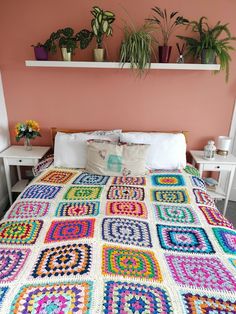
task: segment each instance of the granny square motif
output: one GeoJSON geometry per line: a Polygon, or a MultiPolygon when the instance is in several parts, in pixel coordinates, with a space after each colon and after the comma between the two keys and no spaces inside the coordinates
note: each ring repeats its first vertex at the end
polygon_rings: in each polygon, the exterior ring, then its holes
{"type": "Polygon", "coordinates": [[[42,251],[39,256],[31,276],[35,278],[41,278],[54,276],[73,275],[81,275],[89,273],[91,266],[91,246],[87,244],[71,244],[55,247],[47,248],[42,251]]]}
{"type": "Polygon", "coordinates": [[[190,203],[190,200],[189,195],[186,189],[177,189],[165,190],[159,189],[161,190],[151,190],[151,200],[154,201],[168,203],[177,203],[181,204],[190,203]]]}
{"type": "Polygon", "coordinates": [[[159,239],[160,244],[163,249],[182,252],[197,253],[216,253],[212,246],[204,229],[202,228],[191,227],[173,226],[161,225],[157,225],[157,231],[159,239]]]}
{"type": "Polygon", "coordinates": [[[25,285],[21,287],[18,293],[15,297],[11,305],[10,310],[11,313],[23,314],[30,313],[49,313],[58,313],[62,314],[73,313],[77,313],[86,314],[90,313],[91,306],[91,302],[92,282],[79,282],[68,282],[52,283],[29,285],[25,285]]]}
{"type": "Polygon", "coordinates": [[[178,285],[183,286],[187,286],[193,288],[206,289],[224,291],[228,291],[235,292],[236,288],[236,279],[234,275],[230,272],[218,258],[208,257],[189,256],[175,255],[166,255],[166,260],[169,266],[170,271],[172,276],[178,285]]]}
{"type": "Polygon", "coordinates": [[[94,186],[73,186],[68,189],[64,197],[65,200],[92,200],[99,199],[101,195],[102,189],[102,187],[94,186]]]}
{"type": "Polygon", "coordinates": [[[191,175],[197,176],[200,177],[200,173],[199,172],[196,168],[189,164],[190,165],[186,165],[186,167],[184,169],[185,172],[191,175]]]}
{"type": "Polygon", "coordinates": [[[148,223],[131,219],[119,218],[104,218],[102,224],[102,236],[103,240],[110,242],[120,243],[129,245],[133,245],[145,247],[152,247],[151,238],[148,223]]]}
{"type": "Polygon", "coordinates": [[[20,201],[14,204],[9,213],[7,217],[9,219],[23,219],[41,217],[45,216],[48,212],[49,211],[50,203],[49,202],[41,201],[29,201],[25,200],[27,201],[20,201]]]}
{"type": "Polygon", "coordinates": [[[83,216],[90,215],[94,216],[98,215],[100,203],[96,201],[80,201],[78,202],[60,202],[57,208],[56,213],[55,215],[60,217],[61,216],[83,216]]]}
{"type": "Polygon", "coordinates": [[[206,186],[204,180],[200,178],[197,176],[191,176],[191,182],[193,187],[198,187],[202,189],[206,190],[206,186]]]}
{"type": "Polygon", "coordinates": [[[16,279],[26,260],[30,252],[30,249],[19,249],[13,248],[15,249],[9,248],[1,248],[0,251],[0,283],[3,283],[12,281],[16,279]]]}
{"type": "Polygon", "coordinates": [[[194,224],[199,223],[199,221],[193,208],[189,206],[167,205],[165,205],[153,204],[155,212],[157,219],[171,223],[181,223],[194,224]]]}
{"type": "Polygon", "coordinates": [[[128,186],[118,186],[114,185],[109,188],[107,195],[107,199],[111,199],[118,200],[122,199],[127,200],[135,200],[140,201],[144,200],[144,195],[145,197],[144,190],[144,189],[140,187],[128,186]]]}
{"type": "Polygon", "coordinates": [[[105,185],[107,182],[109,178],[109,176],[98,175],[89,173],[82,173],[74,180],[73,184],[82,185],[105,185]]]}
{"type": "Polygon", "coordinates": [[[39,220],[24,220],[20,221],[6,221],[0,224],[0,243],[9,244],[34,244],[36,241],[43,224],[43,222],[39,220]]]}
{"type": "Polygon", "coordinates": [[[116,246],[103,246],[103,256],[102,271],[103,275],[110,275],[127,277],[134,278],[144,278],[150,280],[162,282],[162,277],[159,265],[155,257],[153,252],[145,250],[120,248],[116,246]]]}
{"type": "Polygon", "coordinates": [[[112,183],[112,184],[119,185],[146,185],[146,178],[144,177],[128,177],[122,176],[124,177],[114,177],[112,183]]]}
{"type": "Polygon", "coordinates": [[[232,265],[236,268],[236,259],[234,258],[230,258],[229,260],[232,265]]]}
{"type": "Polygon", "coordinates": [[[62,187],[60,186],[44,185],[40,185],[34,184],[36,185],[32,185],[27,188],[26,189],[21,196],[21,198],[28,198],[47,199],[54,199],[56,196],[60,191],[62,187]]]}
{"type": "Polygon", "coordinates": [[[183,176],[179,174],[158,174],[156,175],[152,175],[151,178],[152,184],[153,186],[166,187],[170,187],[185,186],[185,182],[183,176]]]}
{"type": "Polygon", "coordinates": [[[227,297],[218,297],[210,295],[204,293],[198,294],[200,293],[186,293],[188,292],[181,294],[184,308],[185,309],[184,313],[189,314],[197,313],[201,314],[206,313],[220,313],[224,314],[229,313],[236,313],[236,299],[229,296],[227,297]]]}
{"type": "Polygon", "coordinates": [[[46,243],[58,241],[72,240],[76,240],[80,238],[89,238],[93,237],[95,220],[95,219],[90,218],[92,219],[74,220],[58,221],[54,221],[52,222],[48,231],[46,235],[45,242],[46,243]]]}
{"type": "Polygon", "coordinates": [[[104,314],[131,313],[142,313],[155,314],[159,313],[164,314],[168,314],[173,313],[173,310],[168,293],[163,288],[155,287],[144,285],[125,282],[116,281],[108,281],[105,283],[104,296],[104,304],[103,306],[104,314]]]}
{"type": "Polygon", "coordinates": [[[5,287],[0,287],[0,310],[1,308],[1,307],[7,292],[9,288],[4,286],[5,287]]]}
{"type": "Polygon", "coordinates": [[[213,228],[213,231],[218,242],[222,248],[226,253],[236,255],[236,231],[223,228],[213,228]]]}
{"type": "Polygon", "coordinates": [[[193,192],[195,196],[195,200],[197,204],[200,204],[208,206],[215,207],[215,205],[214,201],[207,192],[203,191],[204,190],[194,188],[193,191],[193,192]]]}
{"type": "Polygon", "coordinates": [[[232,224],[215,208],[213,208],[205,206],[199,206],[200,209],[203,213],[207,221],[210,225],[220,226],[227,227],[232,229],[234,228],[232,224]]]}
{"type": "Polygon", "coordinates": [[[115,215],[130,216],[140,218],[147,218],[147,209],[145,203],[136,201],[108,201],[106,207],[106,214],[109,215],[115,215]]]}
{"type": "Polygon", "coordinates": [[[74,175],[75,177],[76,172],[66,171],[53,170],[49,171],[37,181],[42,182],[59,184],[66,184],[74,175]]]}

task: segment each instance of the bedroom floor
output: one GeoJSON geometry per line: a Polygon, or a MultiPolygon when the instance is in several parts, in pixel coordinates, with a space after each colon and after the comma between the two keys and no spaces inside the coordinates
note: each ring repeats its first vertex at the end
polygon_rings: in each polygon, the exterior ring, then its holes
{"type": "MultiPolygon", "coordinates": [[[[233,224],[236,229],[236,202],[230,201],[229,200],[226,214],[226,218],[232,223],[233,223],[233,224]]],[[[224,201],[218,201],[216,204],[217,208],[222,212],[223,212],[224,201]]]]}

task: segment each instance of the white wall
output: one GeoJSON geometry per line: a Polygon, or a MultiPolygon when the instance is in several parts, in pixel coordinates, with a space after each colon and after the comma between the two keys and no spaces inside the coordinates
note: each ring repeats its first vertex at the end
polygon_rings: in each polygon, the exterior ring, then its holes
{"type": "MultiPolygon", "coordinates": [[[[9,134],[8,121],[5,103],[2,81],[1,76],[1,72],[0,74],[0,152],[2,151],[10,145],[9,134]]],[[[0,216],[2,212],[6,207],[8,203],[8,196],[6,184],[5,173],[3,163],[1,158],[0,161],[0,216]]]]}

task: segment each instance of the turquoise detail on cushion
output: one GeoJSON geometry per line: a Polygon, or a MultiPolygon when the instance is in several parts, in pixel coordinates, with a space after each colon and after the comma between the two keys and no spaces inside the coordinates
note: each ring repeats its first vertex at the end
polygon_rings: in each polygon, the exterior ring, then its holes
{"type": "Polygon", "coordinates": [[[117,155],[110,155],[108,156],[107,165],[107,169],[111,171],[118,172],[120,172],[121,174],[122,168],[122,157],[117,155]]]}

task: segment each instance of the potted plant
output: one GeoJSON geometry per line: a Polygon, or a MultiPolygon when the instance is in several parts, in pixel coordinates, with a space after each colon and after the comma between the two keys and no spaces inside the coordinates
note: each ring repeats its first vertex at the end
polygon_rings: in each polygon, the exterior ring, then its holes
{"type": "Polygon", "coordinates": [[[91,12],[94,18],[92,19],[91,24],[93,33],[96,38],[97,46],[97,47],[94,51],[94,57],[95,61],[101,62],[104,61],[105,55],[105,50],[103,46],[103,42],[104,36],[108,36],[107,37],[112,35],[113,31],[111,24],[115,21],[115,14],[109,11],[104,11],[98,7],[94,6],[91,12]]]}
{"type": "Polygon", "coordinates": [[[232,40],[236,40],[236,38],[232,37],[227,24],[221,24],[221,21],[217,22],[215,26],[211,27],[208,25],[206,17],[202,17],[197,21],[193,21],[188,24],[192,26],[192,30],[198,37],[176,36],[181,39],[186,41],[187,45],[187,54],[191,55],[195,58],[201,58],[201,63],[205,63],[209,64],[216,63],[216,58],[220,60],[221,69],[226,71],[226,81],[228,81],[229,73],[229,64],[231,60],[230,53],[229,55],[230,50],[234,50],[234,48],[230,45],[232,40]],[[225,36],[221,35],[225,34],[225,36]]]}
{"type": "Polygon", "coordinates": [[[33,48],[34,46],[35,59],[38,60],[42,61],[43,60],[48,60],[48,50],[46,45],[39,42],[35,45],[32,45],[33,48]]]}
{"type": "Polygon", "coordinates": [[[153,29],[148,25],[146,24],[137,29],[133,26],[125,26],[124,31],[124,39],[122,42],[120,52],[120,61],[123,65],[127,62],[130,62],[131,69],[137,69],[139,74],[142,75],[146,70],[150,68],[151,63],[152,45],[154,38],[152,34],[153,29]]]}
{"type": "Polygon", "coordinates": [[[161,33],[162,37],[162,45],[159,45],[158,49],[159,53],[159,62],[162,63],[168,63],[171,53],[172,48],[169,44],[169,40],[171,36],[178,26],[188,24],[189,21],[182,16],[179,16],[177,11],[172,12],[168,14],[166,9],[162,10],[162,9],[156,6],[157,7],[151,8],[154,13],[153,17],[151,18],[145,19],[152,24],[153,24],[157,25],[158,29],[161,33]]]}

